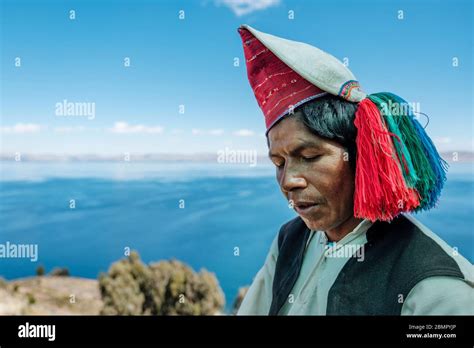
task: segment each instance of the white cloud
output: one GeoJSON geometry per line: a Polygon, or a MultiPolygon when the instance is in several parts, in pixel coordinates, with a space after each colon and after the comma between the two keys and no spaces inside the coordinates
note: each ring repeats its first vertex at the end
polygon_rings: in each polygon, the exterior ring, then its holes
{"type": "Polygon", "coordinates": [[[66,133],[81,132],[85,130],[85,127],[81,126],[76,126],[78,127],[58,127],[54,128],[54,131],[57,133],[66,133]]]}
{"type": "Polygon", "coordinates": [[[278,5],[280,2],[280,0],[215,0],[215,4],[218,6],[223,5],[229,8],[233,11],[236,16],[241,16],[246,15],[252,13],[256,11],[264,10],[270,7],[278,5]]]}
{"type": "Polygon", "coordinates": [[[43,127],[37,124],[33,124],[29,123],[27,124],[19,123],[18,123],[13,126],[10,126],[0,127],[0,132],[8,134],[17,134],[32,133],[36,133],[40,132],[43,127]]]}
{"type": "Polygon", "coordinates": [[[432,138],[436,147],[439,152],[464,151],[474,151],[474,139],[472,138],[460,136],[453,137],[436,137],[432,138]]]}
{"type": "Polygon", "coordinates": [[[452,139],[449,137],[439,137],[434,139],[435,141],[435,143],[440,144],[448,144],[452,142],[452,139]]]}
{"type": "Polygon", "coordinates": [[[192,129],[192,131],[191,131],[193,135],[207,135],[216,136],[220,136],[224,134],[224,130],[222,129],[214,129],[208,130],[196,129],[192,129]]]}
{"type": "Polygon", "coordinates": [[[224,130],[220,129],[213,129],[208,132],[209,135],[219,136],[224,134],[224,130]]]}
{"type": "Polygon", "coordinates": [[[255,133],[253,131],[246,129],[242,129],[235,131],[233,134],[236,136],[242,137],[246,137],[253,136],[255,133]]]}
{"type": "Polygon", "coordinates": [[[108,130],[110,131],[117,134],[123,134],[142,133],[155,134],[159,134],[163,133],[163,127],[159,126],[147,126],[139,124],[137,125],[130,125],[126,122],[120,121],[121,122],[116,122],[113,127],[108,130]]]}

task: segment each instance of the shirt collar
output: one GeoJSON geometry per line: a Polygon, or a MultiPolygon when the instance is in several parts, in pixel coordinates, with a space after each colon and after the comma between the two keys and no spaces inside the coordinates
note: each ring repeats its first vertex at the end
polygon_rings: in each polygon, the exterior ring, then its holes
{"type": "MultiPolygon", "coordinates": [[[[359,223],[351,232],[344,236],[341,240],[336,243],[335,243],[331,246],[339,246],[344,245],[349,243],[353,240],[361,235],[365,234],[370,227],[371,227],[373,223],[369,220],[365,219],[359,223]]],[[[329,243],[328,242],[328,239],[325,232],[323,231],[314,231],[313,229],[312,234],[314,234],[318,233],[321,241],[325,244],[329,243]]]]}

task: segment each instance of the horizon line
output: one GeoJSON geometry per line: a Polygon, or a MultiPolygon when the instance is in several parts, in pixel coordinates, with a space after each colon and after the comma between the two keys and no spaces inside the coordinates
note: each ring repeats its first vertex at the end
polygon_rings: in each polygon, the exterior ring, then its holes
{"type": "MultiPolygon", "coordinates": [[[[63,161],[76,162],[86,161],[97,162],[129,162],[133,161],[166,162],[180,161],[195,162],[203,162],[216,161],[220,151],[224,150],[219,150],[215,152],[206,152],[184,153],[180,152],[144,153],[139,153],[127,152],[110,154],[98,153],[81,153],[77,154],[59,153],[23,153],[19,152],[11,153],[0,153],[0,161],[10,162],[9,161],[19,162],[23,161],[34,162],[59,162],[63,161]]],[[[474,151],[466,150],[455,150],[451,151],[443,151],[439,152],[442,158],[449,162],[474,162],[474,151]]],[[[271,162],[266,153],[263,155],[256,150],[238,149],[228,149],[238,155],[252,154],[261,160],[265,160],[271,162]]]]}

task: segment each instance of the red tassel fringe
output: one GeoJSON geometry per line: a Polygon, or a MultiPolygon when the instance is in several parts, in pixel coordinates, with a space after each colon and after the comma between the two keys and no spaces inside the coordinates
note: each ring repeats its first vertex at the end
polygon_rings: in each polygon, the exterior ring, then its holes
{"type": "Polygon", "coordinates": [[[388,222],[402,212],[410,211],[420,205],[418,192],[414,189],[407,187],[402,173],[401,168],[391,137],[378,108],[370,99],[366,98],[360,102],[356,112],[354,124],[358,130],[356,141],[357,149],[357,156],[355,180],[354,207],[354,213],[355,217],[368,219],[372,221],[380,220],[388,222]]]}

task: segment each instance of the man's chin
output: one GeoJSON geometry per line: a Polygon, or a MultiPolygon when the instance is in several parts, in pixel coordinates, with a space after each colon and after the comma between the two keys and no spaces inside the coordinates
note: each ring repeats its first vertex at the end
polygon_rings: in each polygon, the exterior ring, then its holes
{"type": "Polygon", "coordinates": [[[311,230],[315,230],[324,231],[327,226],[325,226],[324,222],[319,219],[308,219],[304,217],[300,216],[300,217],[308,228],[311,230]]]}

